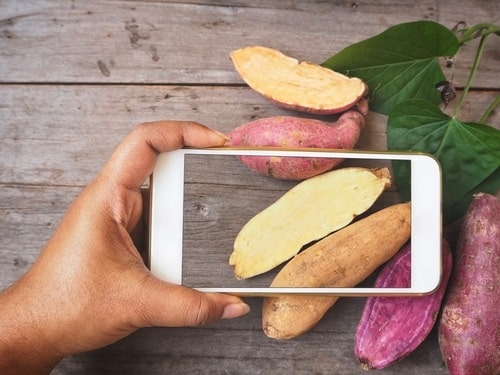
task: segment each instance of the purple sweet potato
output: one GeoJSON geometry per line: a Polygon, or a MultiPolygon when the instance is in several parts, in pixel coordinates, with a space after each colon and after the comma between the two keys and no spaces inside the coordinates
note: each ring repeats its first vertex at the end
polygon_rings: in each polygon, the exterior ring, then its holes
{"type": "MultiPolygon", "coordinates": [[[[442,249],[442,273],[441,284],[433,293],[423,296],[399,297],[368,297],[355,335],[355,354],[364,369],[382,369],[408,355],[418,347],[429,334],[436,321],[452,268],[452,256],[448,243],[443,240],[442,249]]],[[[375,282],[375,287],[406,287],[410,286],[411,250],[411,244],[407,244],[398,254],[389,261],[379,274],[375,282]]]]}
{"type": "MultiPolygon", "coordinates": [[[[228,134],[230,140],[227,145],[239,146],[306,148],[319,148],[352,149],[358,141],[365,124],[364,116],[358,111],[354,110],[345,113],[334,123],[327,123],[319,120],[289,116],[277,116],[259,119],[240,126],[236,128],[228,134]]],[[[336,158],[285,158],[267,157],[242,156],[238,159],[246,166],[260,174],[286,180],[302,180],[326,172],[341,163],[344,159],[336,158]]]]}
{"type": "Polygon", "coordinates": [[[500,199],[492,195],[480,193],[474,197],[466,214],[459,235],[455,253],[455,266],[450,281],[449,289],[444,303],[438,331],[439,343],[443,358],[451,375],[500,375],[500,295],[499,291],[500,281],[500,199]]]}

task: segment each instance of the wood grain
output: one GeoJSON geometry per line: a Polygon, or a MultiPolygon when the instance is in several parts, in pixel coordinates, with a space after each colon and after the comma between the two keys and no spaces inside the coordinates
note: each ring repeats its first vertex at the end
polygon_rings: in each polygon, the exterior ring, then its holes
{"type": "MultiPolygon", "coordinates": [[[[69,205],[99,171],[121,139],[138,123],[165,119],[198,121],[224,132],[256,118],[292,113],[277,108],[245,86],[234,70],[228,58],[230,51],[250,44],[261,44],[276,48],[301,60],[321,62],[348,45],[376,34],[397,23],[424,19],[435,20],[450,28],[462,20],[470,25],[480,22],[499,23],[500,3],[493,1],[425,1],[411,2],[396,0],[364,1],[242,1],[183,0],[179,1],[146,0],[66,1],[49,0],[31,1],[4,0],[0,5],[0,197],[0,289],[7,287],[27,270],[57,226],[69,205]]],[[[53,374],[322,374],[364,374],[353,355],[354,333],[364,302],[364,298],[342,298],[312,331],[292,341],[271,341],[261,332],[261,298],[249,298],[253,311],[242,319],[218,322],[206,328],[146,328],[109,347],[67,358],[54,370],[53,374]]],[[[220,177],[207,167],[203,178],[216,189],[210,196],[195,183],[186,203],[193,216],[189,229],[193,233],[214,219],[229,199],[238,205],[240,216],[226,219],[230,230],[223,239],[227,243],[237,228],[254,210],[267,204],[287,186],[280,183],[263,189],[256,179],[222,175],[226,185],[220,183],[220,177]]],[[[476,121],[499,91],[498,38],[489,38],[480,69],[460,116],[465,121],[476,121]]],[[[379,374],[447,374],[440,356],[435,331],[413,354],[379,374]]],[[[358,148],[381,150],[386,148],[386,117],[370,112],[366,129],[358,148]]],[[[458,56],[455,77],[457,87],[463,87],[478,44],[475,40],[458,56]]],[[[488,120],[491,125],[500,127],[500,114],[497,109],[488,120]]],[[[384,196],[382,205],[397,200],[396,191],[384,196]]],[[[216,251],[219,245],[216,241],[210,251],[216,251]]],[[[452,113],[453,103],[446,112],[452,113]]]]}
{"type": "MultiPolygon", "coordinates": [[[[498,22],[500,6],[496,1],[458,2],[449,0],[436,2],[429,0],[414,2],[391,0],[373,2],[351,1],[265,1],[247,2],[236,0],[224,2],[200,1],[104,1],[68,2],[63,5],[58,0],[47,0],[20,3],[14,0],[2,2],[2,20],[0,24],[0,56],[5,74],[0,78],[2,82],[139,83],[241,84],[241,80],[235,72],[228,58],[230,51],[247,45],[260,44],[278,49],[299,59],[320,63],[350,44],[372,36],[397,23],[425,19],[437,21],[450,28],[463,21],[470,25],[480,22],[498,22]]],[[[486,47],[483,72],[475,83],[478,87],[491,88],[495,86],[500,68],[491,57],[497,56],[498,42],[491,40],[486,47]]],[[[464,84],[467,70],[472,64],[474,51],[460,54],[455,75],[459,86],[464,84]]]]}

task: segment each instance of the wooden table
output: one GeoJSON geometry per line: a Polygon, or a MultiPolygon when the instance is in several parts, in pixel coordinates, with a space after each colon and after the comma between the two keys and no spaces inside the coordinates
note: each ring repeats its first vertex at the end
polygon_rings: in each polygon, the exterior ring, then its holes
{"type": "MultiPolygon", "coordinates": [[[[500,3],[493,1],[323,1],[183,1],[111,0],[65,1],[49,0],[29,1],[5,0],[0,3],[0,207],[0,288],[5,288],[26,271],[54,230],[71,201],[98,172],[116,144],[138,123],[162,119],[195,120],[225,132],[254,118],[289,113],[278,109],[245,86],[228,59],[230,51],[248,45],[260,44],[278,49],[301,60],[321,62],[347,45],[374,35],[397,23],[423,19],[435,20],[450,28],[464,20],[470,25],[480,22],[500,22],[500,3]]],[[[253,311],[242,319],[221,322],[199,329],[144,328],[113,346],[64,359],[55,370],[54,374],[343,374],[363,374],[353,354],[353,337],[365,298],[342,298],[312,331],[294,340],[278,341],[268,339],[261,330],[261,298],[249,298],[253,311]]],[[[489,38],[480,72],[462,114],[463,120],[476,120],[500,88],[499,39],[489,38]]],[[[434,332],[414,353],[380,374],[446,374],[434,332]]],[[[369,113],[367,129],[358,147],[370,149],[385,149],[385,116],[369,113]]],[[[475,45],[459,56],[455,78],[458,86],[463,86],[474,55],[475,45]]],[[[490,120],[499,126],[500,116],[497,111],[490,120]]]]}

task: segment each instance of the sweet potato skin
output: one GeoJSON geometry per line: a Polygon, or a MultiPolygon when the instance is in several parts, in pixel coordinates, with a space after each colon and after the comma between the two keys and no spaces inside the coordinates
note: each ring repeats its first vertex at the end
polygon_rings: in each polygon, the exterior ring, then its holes
{"type": "Polygon", "coordinates": [[[500,375],[500,295],[499,291],[500,275],[500,199],[492,195],[479,193],[474,197],[465,216],[460,232],[455,252],[455,264],[443,308],[438,331],[439,344],[443,358],[451,375],[500,375]]]}
{"type": "MultiPolygon", "coordinates": [[[[449,279],[452,267],[452,256],[448,243],[443,239],[442,248],[442,274],[440,286],[431,294],[418,297],[368,297],[355,335],[355,354],[365,370],[385,368],[414,351],[426,338],[435,324],[449,279]]],[[[379,274],[375,282],[375,287],[385,288],[396,287],[408,287],[411,283],[411,244],[409,243],[397,253],[387,264],[379,274]]]]}
{"type": "MultiPolygon", "coordinates": [[[[410,219],[411,213],[410,203],[401,203],[380,210],[324,238],[300,253],[286,264],[272,282],[271,287],[353,287],[365,279],[379,266],[395,255],[400,248],[409,240],[411,229],[410,219]]],[[[339,299],[335,296],[304,296],[303,295],[269,297],[264,299],[262,316],[263,320],[263,330],[268,337],[279,339],[287,339],[295,337],[311,329],[323,316],[330,307],[339,299]]]]}
{"type": "MultiPolygon", "coordinates": [[[[231,146],[283,147],[296,148],[319,148],[352,149],[357,143],[365,126],[365,117],[359,112],[354,110],[345,113],[333,124],[314,119],[301,118],[290,116],[277,116],[259,119],[240,126],[236,128],[228,134],[230,140],[227,144],[231,146]]],[[[259,174],[285,180],[302,180],[328,171],[340,164],[344,160],[339,158],[283,158],[242,156],[238,159],[245,165],[259,174]]]]}

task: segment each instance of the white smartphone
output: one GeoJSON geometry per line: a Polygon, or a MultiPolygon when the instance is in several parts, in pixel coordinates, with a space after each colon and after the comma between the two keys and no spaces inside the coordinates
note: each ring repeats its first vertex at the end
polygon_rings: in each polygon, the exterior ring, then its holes
{"type": "MultiPolygon", "coordinates": [[[[441,208],[441,172],[439,164],[431,155],[416,153],[371,152],[322,149],[247,148],[230,148],[222,147],[201,149],[187,148],[160,154],[152,175],[150,188],[149,259],[152,273],[161,279],[205,291],[213,291],[245,296],[263,296],[289,294],[334,295],[348,296],[385,295],[413,295],[430,293],[439,285],[441,274],[441,239],[442,231],[441,208]],[[314,158],[342,158],[345,162],[336,168],[347,166],[378,167],[391,167],[393,160],[409,169],[411,209],[411,285],[406,288],[372,288],[373,279],[352,288],[271,288],[270,285],[279,268],[249,279],[239,280],[235,277],[229,259],[237,234],[248,220],[275,201],[298,182],[282,180],[259,175],[242,164],[236,156],[259,156],[314,158]]],[[[376,210],[398,202],[401,198],[397,188],[384,192],[370,210],[376,210]]]]}

